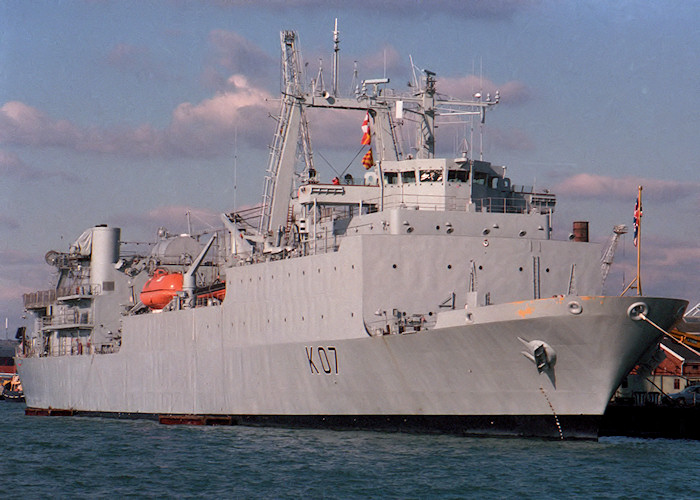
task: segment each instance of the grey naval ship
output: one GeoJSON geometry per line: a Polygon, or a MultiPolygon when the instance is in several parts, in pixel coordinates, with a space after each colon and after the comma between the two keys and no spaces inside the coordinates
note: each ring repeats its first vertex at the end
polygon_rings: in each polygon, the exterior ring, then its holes
{"type": "Polygon", "coordinates": [[[601,263],[601,246],[587,241],[587,226],[580,225],[569,239],[552,238],[552,215],[557,198],[551,192],[512,184],[504,168],[459,152],[454,159],[435,156],[435,130],[438,120],[472,120],[478,124],[499,101],[498,93],[463,101],[439,95],[435,72],[415,70],[409,94],[388,90],[388,79],[359,80],[353,95],[342,97],[337,92],[338,45],[336,28],[332,88],[325,89],[321,74],[306,84],[295,31],[281,32],[283,97],[267,164],[261,204],[257,208],[222,214],[221,228],[200,234],[171,235],[163,228],[150,246],[130,246],[121,241],[121,228],[98,225],[85,231],[66,252],[49,251],[45,259],[55,270],[55,287],[24,295],[24,306],[33,319],[15,359],[25,393],[28,414],[156,418],[163,422],[298,426],[454,433],[458,434],[597,439],[598,426],[609,399],[627,373],[656,349],[662,330],[671,328],[687,307],[686,301],[642,296],[602,296],[603,282],[610,260],[601,263]],[[366,144],[364,179],[345,175],[326,183],[319,181],[310,140],[310,111],[357,110],[359,142],[366,144]],[[417,129],[414,147],[407,153],[398,137],[409,125],[417,129]]]}

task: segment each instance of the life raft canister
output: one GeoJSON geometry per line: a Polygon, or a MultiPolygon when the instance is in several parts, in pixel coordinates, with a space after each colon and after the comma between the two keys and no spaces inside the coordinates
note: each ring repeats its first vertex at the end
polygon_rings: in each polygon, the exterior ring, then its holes
{"type": "Polygon", "coordinates": [[[181,273],[169,273],[163,269],[157,269],[152,277],[145,284],[140,295],[140,301],[151,309],[162,309],[167,305],[178,292],[182,290],[183,282],[183,277],[181,273]]]}

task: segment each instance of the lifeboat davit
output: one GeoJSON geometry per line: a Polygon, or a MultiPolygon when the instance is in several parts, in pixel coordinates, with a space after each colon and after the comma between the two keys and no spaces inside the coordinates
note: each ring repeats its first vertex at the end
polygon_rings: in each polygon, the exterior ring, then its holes
{"type": "Polygon", "coordinates": [[[180,273],[169,273],[163,269],[157,269],[152,277],[145,284],[140,295],[140,301],[151,309],[163,309],[183,287],[183,275],[180,273]]]}

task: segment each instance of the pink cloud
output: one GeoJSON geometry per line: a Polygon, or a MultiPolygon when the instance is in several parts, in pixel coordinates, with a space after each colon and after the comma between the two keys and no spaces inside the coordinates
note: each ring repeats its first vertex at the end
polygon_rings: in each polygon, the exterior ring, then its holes
{"type": "MultiPolygon", "coordinates": [[[[700,296],[697,285],[697,277],[700,273],[700,248],[696,239],[672,240],[648,236],[643,239],[642,254],[642,279],[643,291],[645,295],[667,296],[685,299],[691,301],[691,306],[700,301],[700,296]]],[[[632,280],[636,273],[636,252],[632,251],[622,252],[619,247],[612,270],[619,276],[623,272],[626,278],[625,284],[632,280]]],[[[618,293],[622,291],[611,285],[621,283],[618,279],[609,280],[606,287],[609,293],[618,293]]],[[[628,238],[630,245],[632,238],[628,238]]]]}
{"type": "Polygon", "coordinates": [[[2,150],[0,150],[0,176],[17,177],[22,177],[29,168],[16,154],[2,150]]]}
{"type": "Polygon", "coordinates": [[[0,107],[0,144],[59,147],[80,151],[107,153],[135,157],[213,157],[230,152],[236,134],[242,140],[259,147],[264,147],[270,139],[274,124],[267,115],[277,113],[277,104],[269,93],[249,84],[246,78],[240,75],[234,75],[226,81],[227,89],[211,98],[196,104],[188,103],[180,104],[173,112],[170,125],[164,129],[158,130],[147,124],[134,128],[114,128],[110,129],[90,128],[81,129],[65,120],[54,120],[39,110],[23,103],[14,101],[0,107]]]}
{"type": "Polygon", "coordinates": [[[669,201],[674,201],[678,198],[693,196],[700,197],[700,182],[683,182],[633,177],[629,176],[620,178],[584,173],[580,173],[562,181],[553,188],[559,194],[578,199],[589,198],[606,200],[615,199],[627,199],[635,197],[639,185],[643,186],[643,197],[660,202],[669,201]]]}
{"type": "Polygon", "coordinates": [[[237,33],[224,30],[212,30],[209,35],[209,42],[211,54],[208,62],[203,69],[201,80],[207,87],[220,90],[227,87],[227,75],[236,74],[244,74],[253,81],[262,83],[273,78],[273,69],[277,67],[275,58],[271,57],[251,41],[237,33]]]}
{"type": "Polygon", "coordinates": [[[17,144],[36,146],[62,146],[68,144],[77,144],[82,134],[79,129],[66,120],[52,120],[49,116],[37,109],[18,101],[9,101],[0,108],[0,143],[17,144]]]}
{"type": "Polygon", "coordinates": [[[266,74],[269,67],[273,66],[275,62],[270,56],[249,40],[237,33],[223,30],[213,30],[209,36],[209,40],[216,54],[217,63],[229,73],[243,73],[251,75],[266,74]]]}

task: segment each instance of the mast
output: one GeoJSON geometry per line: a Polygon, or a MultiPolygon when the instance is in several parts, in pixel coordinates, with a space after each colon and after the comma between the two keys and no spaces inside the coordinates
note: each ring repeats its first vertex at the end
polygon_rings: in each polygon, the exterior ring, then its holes
{"type": "Polygon", "coordinates": [[[434,72],[424,69],[426,83],[422,95],[423,120],[421,123],[420,135],[421,134],[420,148],[418,154],[418,158],[433,158],[435,145],[435,117],[436,113],[435,106],[435,85],[436,81],[434,72]]]}
{"type": "Polygon", "coordinates": [[[281,31],[283,96],[274,139],[270,149],[270,156],[264,186],[262,210],[258,233],[266,238],[266,247],[279,245],[281,235],[286,225],[294,173],[294,167],[298,146],[301,147],[307,169],[313,166],[308,126],[304,112],[301,76],[301,66],[296,45],[296,33],[292,31],[281,31]]]}

